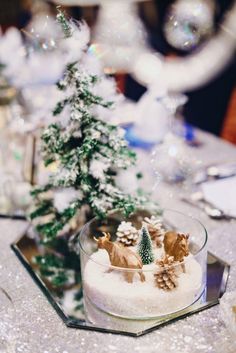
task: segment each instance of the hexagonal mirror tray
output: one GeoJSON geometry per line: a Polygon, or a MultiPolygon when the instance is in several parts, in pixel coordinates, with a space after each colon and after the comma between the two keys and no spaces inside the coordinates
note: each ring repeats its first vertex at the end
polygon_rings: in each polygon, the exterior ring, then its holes
{"type": "Polygon", "coordinates": [[[81,283],[73,286],[64,287],[56,290],[50,286],[48,281],[41,277],[33,260],[34,255],[40,254],[41,250],[32,234],[28,231],[13,244],[12,248],[30,274],[64,322],[69,327],[119,334],[138,337],[173,322],[204,310],[219,303],[219,299],[225,292],[230,269],[229,265],[209,252],[208,254],[207,275],[207,283],[206,290],[198,301],[185,309],[176,313],[153,320],[131,320],[121,319],[107,314],[97,309],[89,302],[87,298],[83,298],[81,283]]]}

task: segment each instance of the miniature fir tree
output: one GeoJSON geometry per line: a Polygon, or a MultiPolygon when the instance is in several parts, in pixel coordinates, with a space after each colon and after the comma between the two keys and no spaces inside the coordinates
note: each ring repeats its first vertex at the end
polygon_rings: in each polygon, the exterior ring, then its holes
{"type": "MultiPolygon", "coordinates": [[[[53,175],[47,184],[34,190],[33,195],[36,201],[36,208],[31,215],[31,219],[48,216],[49,221],[37,224],[37,229],[43,236],[44,243],[50,243],[77,213],[84,205],[88,205],[94,216],[105,217],[108,211],[117,208],[124,210],[125,215],[129,215],[142,200],[126,194],[115,185],[114,170],[127,168],[135,162],[135,153],[129,149],[124,138],[124,131],[116,125],[111,124],[99,118],[96,108],[101,107],[109,110],[112,106],[112,102],[103,100],[100,96],[94,93],[94,89],[100,78],[96,76],[89,74],[79,62],[74,62],[67,65],[64,76],[58,84],[58,89],[63,93],[65,98],[57,104],[54,110],[54,115],[59,117],[67,111],[68,117],[67,123],[56,122],[45,129],[42,135],[42,150],[44,161],[46,166],[56,162],[57,168],[57,173],[53,175]],[[45,192],[72,188],[75,190],[73,199],[64,210],[57,209],[53,198],[45,198],[45,192]]],[[[64,40],[74,35],[74,24],[67,20],[63,13],[59,9],[58,20],[64,32],[64,40]]]]}
{"type": "Polygon", "coordinates": [[[144,265],[146,265],[152,263],[154,260],[154,256],[152,247],[152,243],[150,235],[146,226],[142,226],[141,233],[141,238],[139,243],[138,252],[141,258],[144,265]]]}

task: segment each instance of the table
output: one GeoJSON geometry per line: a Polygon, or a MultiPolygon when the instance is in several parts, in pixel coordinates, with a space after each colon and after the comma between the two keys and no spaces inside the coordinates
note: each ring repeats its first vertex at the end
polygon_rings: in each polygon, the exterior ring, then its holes
{"type": "MultiPolygon", "coordinates": [[[[219,305],[195,315],[167,326],[144,336],[137,338],[67,328],[41,292],[30,276],[22,266],[9,246],[28,226],[24,221],[0,220],[0,285],[9,293],[14,305],[10,311],[9,315],[2,314],[0,305],[0,346],[8,343],[8,352],[37,353],[119,353],[131,352],[154,353],[160,352],[165,353],[173,352],[178,353],[209,353],[213,352],[222,353],[232,353],[236,351],[236,346],[232,347],[234,340],[229,337],[219,314],[219,305]]],[[[209,233],[209,249],[231,265],[231,271],[227,290],[236,290],[236,284],[236,221],[217,221],[211,220],[201,211],[184,203],[178,199],[179,187],[162,185],[155,192],[155,196],[163,207],[168,206],[199,218],[206,227],[209,233]]],[[[199,137],[204,143],[202,147],[190,149],[190,153],[195,157],[201,159],[204,164],[236,160],[236,147],[206,133],[199,132],[199,137]]],[[[139,152],[140,166],[148,171],[148,176],[144,181],[150,185],[154,185],[150,172],[148,152],[139,152]]]]}

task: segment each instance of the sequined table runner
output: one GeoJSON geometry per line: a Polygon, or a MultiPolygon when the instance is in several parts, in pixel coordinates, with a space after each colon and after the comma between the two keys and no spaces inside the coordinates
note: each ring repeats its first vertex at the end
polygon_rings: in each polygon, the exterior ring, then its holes
{"type": "MultiPolygon", "coordinates": [[[[151,353],[161,352],[170,353],[209,353],[213,352],[222,353],[232,353],[236,351],[235,342],[230,338],[220,317],[218,305],[212,308],[167,326],[140,338],[136,338],[67,328],[48,302],[40,290],[26,271],[10,248],[10,244],[26,229],[27,225],[24,221],[5,220],[0,220],[0,289],[0,330],[0,351],[6,352],[27,353],[116,353],[134,352],[151,353]]],[[[153,193],[162,206],[180,210],[185,213],[199,218],[206,227],[209,234],[209,250],[229,263],[231,267],[231,272],[228,284],[227,290],[236,290],[236,221],[215,221],[208,218],[201,210],[185,204],[179,199],[179,186],[169,186],[164,184],[158,186],[153,193]]],[[[203,164],[236,160],[236,148],[222,140],[201,132],[199,136],[205,144],[199,148],[191,148],[189,152],[195,158],[201,160],[203,164]]],[[[148,152],[139,152],[139,168],[149,173],[144,179],[144,184],[152,188],[155,182],[152,176],[148,152]]]]}

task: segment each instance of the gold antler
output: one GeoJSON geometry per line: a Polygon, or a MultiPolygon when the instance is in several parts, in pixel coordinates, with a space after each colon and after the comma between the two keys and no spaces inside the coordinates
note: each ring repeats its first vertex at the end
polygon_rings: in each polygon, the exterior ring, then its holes
{"type": "Polygon", "coordinates": [[[105,237],[109,240],[111,239],[111,236],[109,232],[102,232],[105,237]]]}

